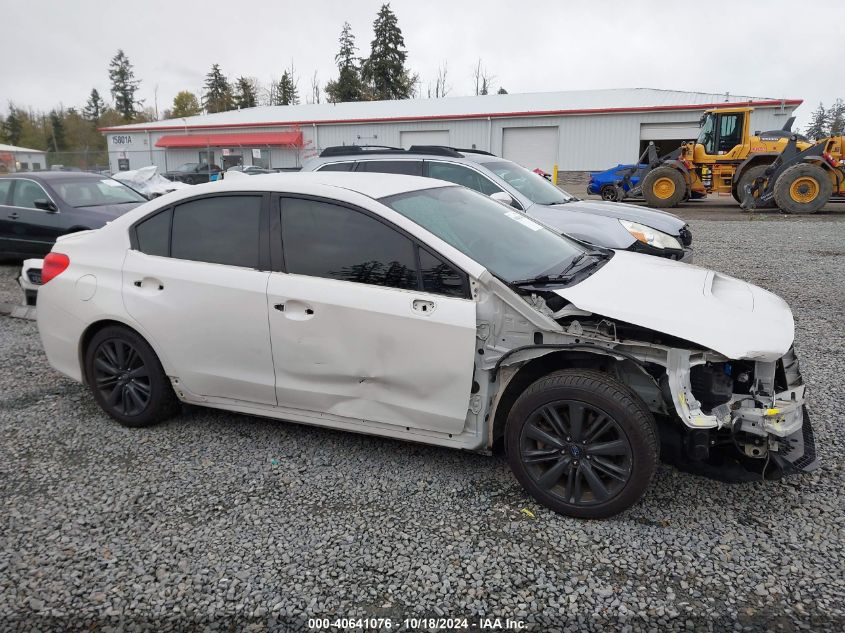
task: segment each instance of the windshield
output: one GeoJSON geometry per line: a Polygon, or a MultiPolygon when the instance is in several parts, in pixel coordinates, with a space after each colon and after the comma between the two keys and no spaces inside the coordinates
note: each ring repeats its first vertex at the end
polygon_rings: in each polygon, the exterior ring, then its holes
{"type": "Polygon", "coordinates": [[[383,198],[381,202],[418,224],[482,265],[502,280],[512,282],[545,274],[552,275],[558,274],[576,257],[586,251],[575,242],[549,230],[522,214],[477,192],[461,187],[444,187],[411,192],[383,198]]]}
{"type": "Polygon", "coordinates": [[[184,172],[195,171],[199,164],[197,163],[185,163],[176,168],[174,171],[179,172],[184,172]]]}
{"type": "Polygon", "coordinates": [[[90,179],[52,182],[51,185],[61,199],[73,207],[99,206],[117,204],[146,202],[145,198],[135,191],[114,179],[106,178],[100,180],[90,179]]]}
{"type": "Polygon", "coordinates": [[[575,200],[573,196],[560,189],[541,176],[513,162],[494,162],[490,163],[484,163],[484,167],[489,169],[535,203],[545,205],[566,203],[575,200]]]}
{"type": "Polygon", "coordinates": [[[715,154],[715,122],[716,116],[712,113],[708,113],[704,115],[697,143],[703,145],[706,154],[715,154]]]}

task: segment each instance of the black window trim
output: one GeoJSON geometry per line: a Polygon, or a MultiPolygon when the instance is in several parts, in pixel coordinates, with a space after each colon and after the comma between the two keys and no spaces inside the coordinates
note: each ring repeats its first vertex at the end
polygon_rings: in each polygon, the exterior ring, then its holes
{"type": "MultiPolygon", "coordinates": [[[[417,288],[409,291],[446,297],[466,299],[472,299],[468,273],[448,258],[403,229],[385,218],[362,207],[340,200],[307,194],[285,193],[274,193],[272,202],[273,210],[271,224],[271,245],[278,245],[278,249],[274,248],[275,256],[273,260],[272,272],[288,273],[284,256],[284,250],[281,219],[283,210],[284,199],[296,199],[320,202],[337,206],[361,213],[379,222],[410,240],[414,251],[414,257],[417,267],[417,288]],[[450,266],[462,277],[462,296],[434,293],[424,289],[419,253],[419,249],[424,249],[431,255],[441,260],[450,266]]],[[[378,286],[399,290],[409,290],[396,288],[389,286],[378,286]]]]}
{"type": "MultiPolygon", "coordinates": [[[[176,207],[191,202],[219,197],[261,197],[261,208],[259,218],[259,263],[258,268],[251,268],[226,264],[217,264],[222,265],[268,272],[272,271],[270,206],[272,196],[270,192],[264,191],[236,191],[234,192],[216,192],[209,194],[200,194],[176,201],[164,207],[149,213],[135,221],[129,228],[130,248],[141,253],[137,233],[137,227],[144,222],[162,213],[170,213],[168,245],[166,258],[174,259],[171,254],[172,244],[173,218],[173,212],[176,207]]],[[[215,262],[197,262],[199,263],[216,264],[215,262]]],[[[194,261],[180,259],[178,261],[194,261]]]]}

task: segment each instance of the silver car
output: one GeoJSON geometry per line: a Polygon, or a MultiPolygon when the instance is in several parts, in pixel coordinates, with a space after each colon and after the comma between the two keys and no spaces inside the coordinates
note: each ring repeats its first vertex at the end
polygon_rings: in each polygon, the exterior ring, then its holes
{"type": "Polygon", "coordinates": [[[627,204],[581,200],[557,187],[541,176],[513,162],[477,149],[460,149],[438,146],[412,146],[409,150],[377,146],[353,146],[328,147],[302,167],[302,171],[343,171],[389,173],[430,177],[462,185],[509,204],[519,211],[562,233],[587,243],[609,248],[639,252],[686,262],[692,262],[692,235],[685,221],[669,213],[627,204]]]}

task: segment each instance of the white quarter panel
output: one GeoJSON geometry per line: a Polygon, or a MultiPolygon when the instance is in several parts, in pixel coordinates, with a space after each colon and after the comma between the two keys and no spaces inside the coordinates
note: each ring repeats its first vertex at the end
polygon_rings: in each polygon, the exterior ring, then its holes
{"type": "Polygon", "coordinates": [[[572,287],[554,290],[557,294],[584,310],[644,327],[690,341],[733,359],[775,360],[788,351],[794,339],[794,322],[788,305],[779,297],[751,284],[699,267],[653,256],[617,251],[609,262],[588,278],[572,287]]]}
{"type": "Polygon", "coordinates": [[[451,433],[461,433],[466,417],[472,380],[475,345],[475,303],[469,300],[328,279],[273,272],[268,287],[271,333],[277,380],[277,397],[280,406],[316,411],[364,420],[451,433]],[[435,308],[425,313],[414,310],[414,300],[432,302],[435,308]]]}
{"type": "Polygon", "coordinates": [[[266,289],[269,273],[237,267],[152,256],[129,249],[123,267],[123,297],[127,312],[138,322],[155,347],[165,350],[182,386],[194,394],[276,405],[274,375],[267,316],[266,289]]]}

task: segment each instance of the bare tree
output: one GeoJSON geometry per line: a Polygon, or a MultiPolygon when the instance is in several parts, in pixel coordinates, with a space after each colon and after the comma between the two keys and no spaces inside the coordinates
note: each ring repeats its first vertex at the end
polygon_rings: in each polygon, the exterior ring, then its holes
{"type": "Polygon", "coordinates": [[[319,80],[317,71],[315,70],[311,79],[311,86],[310,95],[306,99],[306,103],[312,103],[319,104],[321,101],[321,88],[319,80]]]}
{"type": "MultiPolygon", "coordinates": [[[[438,69],[434,92],[434,98],[440,98],[444,97],[450,92],[452,87],[447,83],[448,71],[448,62],[444,60],[443,64],[438,69]]],[[[430,94],[430,87],[429,92],[430,94]]]]}
{"type": "Polygon", "coordinates": [[[473,71],[473,75],[475,82],[475,95],[488,95],[492,86],[492,82],[495,76],[489,75],[487,70],[483,65],[480,57],[473,71]]]}

